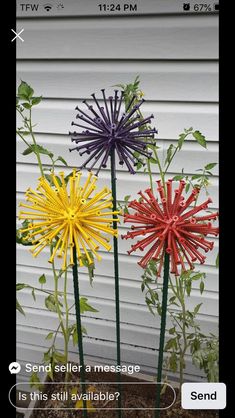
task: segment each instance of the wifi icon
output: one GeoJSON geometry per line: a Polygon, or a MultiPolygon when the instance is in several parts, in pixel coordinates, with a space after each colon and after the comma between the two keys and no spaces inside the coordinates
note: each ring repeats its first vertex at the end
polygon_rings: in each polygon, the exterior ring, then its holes
{"type": "Polygon", "coordinates": [[[50,4],[46,4],[42,6],[44,7],[44,8],[48,13],[52,8],[53,6],[50,4]]]}

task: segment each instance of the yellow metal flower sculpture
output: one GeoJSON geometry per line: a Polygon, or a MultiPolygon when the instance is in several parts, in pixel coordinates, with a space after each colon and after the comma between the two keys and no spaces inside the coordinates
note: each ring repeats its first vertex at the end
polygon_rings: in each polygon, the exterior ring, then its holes
{"type": "Polygon", "coordinates": [[[90,172],[83,187],[80,182],[82,173],[74,170],[67,183],[63,172],[59,173],[60,178],[51,174],[51,182],[48,182],[43,176],[39,180],[39,184],[36,192],[30,188],[26,191],[26,199],[30,204],[21,203],[20,207],[31,209],[31,211],[21,211],[19,215],[19,219],[27,219],[33,221],[30,225],[20,231],[28,233],[26,239],[31,239],[34,246],[31,252],[35,258],[47,245],[54,243],[54,247],[49,262],[53,262],[56,255],[63,258],[62,270],[67,268],[67,258],[69,252],[69,265],[74,265],[74,254],[73,247],[76,246],[76,250],[80,266],[83,266],[82,253],[84,253],[90,265],[92,260],[89,254],[90,250],[98,260],[102,260],[97,251],[101,244],[106,250],[110,251],[111,247],[109,238],[102,233],[116,236],[117,231],[112,228],[112,222],[119,222],[115,215],[119,214],[119,211],[104,211],[104,209],[113,208],[111,191],[106,187],[94,194],[93,193],[97,187],[96,185],[97,177],[90,172]]]}

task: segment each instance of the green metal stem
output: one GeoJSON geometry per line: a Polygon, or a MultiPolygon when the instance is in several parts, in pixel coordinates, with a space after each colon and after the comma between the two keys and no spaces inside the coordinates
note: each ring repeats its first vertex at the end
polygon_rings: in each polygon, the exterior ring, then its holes
{"type": "MultiPolygon", "coordinates": [[[[73,277],[74,289],[75,303],[76,321],[77,327],[78,341],[79,357],[81,369],[80,374],[81,378],[81,382],[82,392],[84,395],[86,392],[85,377],[85,368],[84,361],[83,346],[82,327],[81,322],[80,299],[79,288],[78,273],[77,256],[76,247],[74,244],[73,251],[74,264],[73,267],[73,277]]],[[[87,407],[86,402],[87,401],[83,400],[83,418],[87,418],[87,407]]]]}
{"type": "MultiPolygon", "coordinates": [[[[117,358],[117,365],[120,366],[121,364],[120,336],[120,311],[119,288],[119,275],[118,252],[118,241],[116,237],[113,238],[114,258],[114,264],[115,286],[115,297],[116,319],[116,336],[117,358]]],[[[113,202],[113,211],[117,210],[116,182],[115,161],[115,150],[116,149],[112,148],[111,153],[111,183],[113,202]]],[[[118,398],[118,408],[121,408],[121,375],[119,371],[118,376],[118,383],[119,381],[118,390],[120,394],[118,398]]],[[[117,416],[120,418],[122,417],[122,413],[120,409],[117,412],[117,416]]],[[[117,230],[117,222],[113,222],[113,229],[117,230]]]]}
{"type": "MultiPolygon", "coordinates": [[[[169,269],[169,254],[165,252],[164,265],[163,289],[162,300],[161,324],[160,336],[159,349],[158,365],[157,376],[157,382],[160,383],[162,379],[163,356],[164,350],[165,333],[166,327],[167,306],[168,296],[169,269]]],[[[161,385],[159,384],[157,385],[156,404],[156,408],[160,407],[160,403],[161,385]]],[[[155,418],[159,418],[160,416],[160,410],[158,409],[155,412],[155,418]]]]}

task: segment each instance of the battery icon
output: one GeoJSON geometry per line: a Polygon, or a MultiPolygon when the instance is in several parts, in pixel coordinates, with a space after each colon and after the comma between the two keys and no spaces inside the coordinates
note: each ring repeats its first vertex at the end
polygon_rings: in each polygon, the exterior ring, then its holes
{"type": "Polygon", "coordinates": [[[219,11],[219,4],[217,3],[218,4],[214,4],[214,9],[215,11],[219,11]]]}

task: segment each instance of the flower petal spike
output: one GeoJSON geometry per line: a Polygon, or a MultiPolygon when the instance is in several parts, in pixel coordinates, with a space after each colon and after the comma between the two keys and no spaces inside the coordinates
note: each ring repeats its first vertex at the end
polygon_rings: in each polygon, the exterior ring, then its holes
{"type": "Polygon", "coordinates": [[[21,203],[20,206],[28,209],[20,211],[19,219],[27,219],[32,222],[28,227],[21,229],[21,233],[27,233],[27,238],[35,245],[31,251],[35,257],[48,245],[53,244],[53,250],[49,262],[53,262],[56,255],[63,260],[62,269],[65,270],[67,266],[74,264],[73,255],[73,248],[75,244],[80,266],[84,265],[82,261],[84,254],[89,264],[93,263],[89,253],[91,252],[98,260],[102,260],[100,256],[97,252],[100,246],[110,251],[111,247],[107,235],[111,235],[116,236],[117,232],[111,226],[113,222],[119,222],[117,216],[119,211],[112,211],[113,204],[112,203],[111,191],[106,187],[95,193],[97,177],[90,172],[83,186],[81,183],[81,177],[82,173],[75,170],[74,169],[68,180],[61,171],[60,176],[51,175],[51,184],[43,176],[39,180],[39,184],[36,191],[28,189],[25,195],[26,199],[29,203],[21,203]],[[69,263],[66,262],[69,256],[69,263]]]}
{"type": "Polygon", "coordinates": [[[166,194],[160,180],[159,179],[157,189],[160,199],[156,199],[151,190],[147,189],[144,193],[140,190],[141,201],[134,200],[129,203],[129,207],[135,210],[134,214],[124,214],[124,222],[132,222],[131,231],[121,237],[125,239],[140,237],[144,237],[132,245],[129,254],[137,250],[144,251],[148,246],[149,248],[144,256],[138,264],[145,269],[150,260],[159,260],[157,275],[160,276],[163,264],[165,250],[170,256],[171,273],[179,275],[178,265],[182,270],[186,270],[185,262],[189,264],[190,270],[194,268],[193,264],[196,260],[203,264],[206,258],[201,251],[207,252],[213,248],[214,243],[204,238],[208,235],[218,236],[219,231],[218,227],[213,227],[211,222],[217,219],[219,213],[209,213],[205,212],[202,216],[198,216],[198,213],[207,209],[209,204],[212,200],[209,198],[202,204],[193,206],[193,209],[188,209],[191,203],[195,202],[200,191],[196,186],[186,201],[183,195],[185,183],[182,179],[173,193],[172,184],[173,179],[166,182],[166,194]]]}
{"type": "Polygon", "coordinates": [[[101,89],[104,106],[101,106],[94,93],[92,96],[95,106],[88,104],[86,100],[82,101],[88,109],[85,111],[76,106],[78,113],[76,117],[79,121],[79,123],[72,122],[73,125],[84,129],[80,132],[70,132],[72,142],[79,144],[69,151],[77,150],[80,156],[86,154],[90,155],[80,168],[85,168],[90,164],[89,170],[97,166],[96,176],[99,171],[107,166],[107,162],[112,150],[114,148],[118,156],[120,165],[126,165],[131,174],[135,173],[134,167],[140,160],[137,155],[150,158],[151,154],[147,149],[147,145],[153,145],[152,139],[157,132],[155,128],[151,129],[146,129],[146,124],[150,123],[154,116],[151,115],[143,119],[140,116],[139,109],[145,99],[141,99],[138,103],[136,96],[133,96],[124,113],[121,109],[124,102],[123,92],[119,93],[118,89],[114,91],[114,96],[106,97],[104,89],[101,89]]]}

